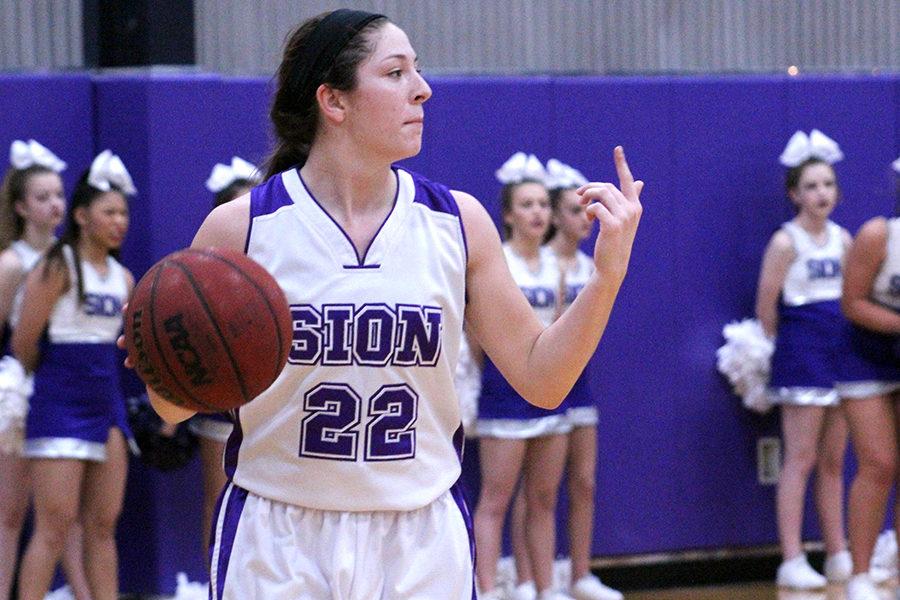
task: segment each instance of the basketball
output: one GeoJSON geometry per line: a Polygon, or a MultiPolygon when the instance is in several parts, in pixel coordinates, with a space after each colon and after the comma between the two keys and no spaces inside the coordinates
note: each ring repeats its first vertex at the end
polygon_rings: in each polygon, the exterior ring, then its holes
{"type": "Polygon", "coordinates": [[[137,373],[146,385],[167,400],[181,407],[208,413],[230,410],[251,401],[273,383],[284,367],[290,350],[292,321],[286,298],[278,283],[262,266],[238,251],[216,248],[182,250],[166,256],[149,269],[136,286],[125,315],[125,342],[129,357],[137,373]]]}

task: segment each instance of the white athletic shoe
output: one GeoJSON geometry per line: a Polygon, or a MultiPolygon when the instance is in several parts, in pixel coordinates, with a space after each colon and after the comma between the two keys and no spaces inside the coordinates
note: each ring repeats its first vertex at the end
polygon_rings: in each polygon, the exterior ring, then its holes
{"type": "Polygon", "coordinates": [[[871,565],[869,571],[869,576],[872,582],[876,585],[881,585],[887,583],[894,575],[890,569],[877,565],[871,565]]]}
{"type": "Polygon", "coordinates": [[[879,600],[880,596],[874,584],[867,573],[863,573],[851,576],[847,582],[846,591],[846,600],[879,600]]]}
{"type": "Polygon", "coordinates": [[[71,589],[67,584],[62,587],[57,589],[50,592],[45,596],[44,600],[75,600],[75,597],[71,589]]]}
{"type": "Polygon", "coordinates": [[[570,596],[563,592],[557,591],[550,589],[546,589],[548,590],[544,590],[538,595],[537,600],[575,600],[570,596]]]}
{"type": "Polygon", "coordinates": [[[476,597],[477,595],[478,600],[505,600],[505,597],[502,588],[496,587],[495,588],[487,592],[478,591],[476,597]]]}
{"type": "Polygon", "coordinates": [[[827,556],[824,563],[824,574],[828,582],[835,583],[840,583],[845,582],[850,578],[853,573],[853,564],[851,556],[848,550],[844,550],[831,555],[827,556]]]}
{"type": "Polygon", "coordinates": [[[599,578],[591,574],[588,574],[581,578],[572,585],[572,596],[577,600],[624,600],[624,595],[620,592],[603,584],[599,578]]]}
{"type": "Polygon", "coordinates": [[[813,569],[808,562],[805,554],[800,554],[792,559],[782,562],[777,571],[776,581],[778,586],[792,589],[803,590],[822,589],[827,586],[827,581],[825,577],[813,569]]]}
{"type": "Polygon", "coordinates": [[[537,591],[533,581],[527,581],[516,586],[509,596],[510,600],[537,600],[537,591]]]}

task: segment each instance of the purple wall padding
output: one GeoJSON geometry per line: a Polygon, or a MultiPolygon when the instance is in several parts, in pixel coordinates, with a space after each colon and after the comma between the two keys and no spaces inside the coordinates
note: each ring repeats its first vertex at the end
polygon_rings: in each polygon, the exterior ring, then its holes
{"type": "MultiPolygon", "coordinates": [[[[611,555],[775,544],[774,489],[756,484],[756,439],[778,433],[777,417],[748,414],[714,368],[723,324],[752,314],[760,256],[771,233],[792,214],[783,190],[783,171],[776,159],[793,130],[819,127],[841,144],[847,158],[836,167],[845,198],[834,218],[854,232],[865,219],[894,210],[896,182],[889,165],[900,153],[900,76],[820,76],[797,78],[776,76],[685,78],[439,78],[431,81],[435,96],[426,104],[426,128],[422,154],[405,162],[411,168],[479,198],[496,219],[499,187],[492,174],[514,151],[524,150],[570,163],[594,179],[615,181],[610,149],[623,143],[635,174],[646,182],[644,215],[629,272],[598,353],[589,368],[601,408],[600,449],[594,555],[611,555]]],[[[122,254],[137,277],[163,255],[188,245],[213,200],[203,184],[215,162],[227,162],[233,154],[259,162],[268,150],[268,79],[229,79],[206,75],[145,75],[0,77],[0,141],[34,136],[72,164],[66,178],[69,187],[95,151],[112,148],[132,171],[139,194],[132,203],[132,229],[122,254]]],[[[120,534],[122,591],[170,593],[180,570],[194,579],[205,579],[199,539],[200,479],[196,462],[176,474],[160,474],[133,463],[120,534]]],[[[478,483],[476,452],[468,452],[466,480],[473,501],[478,483]]],[[[815,515],[807,511],[806,537],[818,537],[815,515]]]]}
{"type": "Polygon", "coordinates": [[[68,164],[67,170],[62,173],[66,191],[70,195],[79,175],[88,167],[93,156],[93,135],[92,84],[91,79],[87,74],[59,75],[36,75],[22,76],[6,74],[0,76],[0,154],[3,174],[8,167],[10,145],[14,139],[26,140],[33,138],[48,148],[68,164]]]}

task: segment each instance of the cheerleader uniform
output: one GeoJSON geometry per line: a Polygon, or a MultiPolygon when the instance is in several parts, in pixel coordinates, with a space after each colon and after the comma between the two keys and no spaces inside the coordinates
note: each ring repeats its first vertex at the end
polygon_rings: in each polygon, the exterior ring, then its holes
{"type": "Polygon", "coordinates": [[[841,267],[845,251],[841,227],[829,220],[826,224],[827,240],[823,245],[817,244],[805,230],[793,222],[786,223],[781,227],[791,238],[796,256],[788,271],[781,295],[778,330],[772,362],[769,396],[773,404],[805,406],[833,406],[838,404],[840,398],[834,388],[843,354],[841,333],[846,322],[841,313],[840,302],[842,279],[841,267]]]}
{"type": "MultiPolygon", "coordinates": [[[[489,358],[485,355],[481,395],[479,400],[477,428],[479,436],[513,439],[526,439],[569,432],[572,428],[566,417],[567,406],[565,402],[555,409],[548,410],[534,406],[519,395],[507,381],[489,358]]],[[[556,315],[557,299],[560,277],[558,262],[554,253],[549,247],[540,247],[538,271],[532,271],[525,260],[514,252],[508,244],[504,244],[503,250],[513,278],[528,300],[542,324],[549,327],[556,315]]]]}
{"type": "MultiPolygon", "coordinates": [[[[589,383],[589,374],[587,366],[577,380],[564,402],[567,407],[566,417],[572,427],[583,427],[596,426],[599,421],[599,413],[589,383]]],[[[572,304],[595,270],[593,260],[580,250],[576,252],[576,261],[574,267],[565,275],[565,295],[563,299],[563,305],[567,308],[572,304]]]]}
{"type": "Polygon", "coordinates": [[[110,427],[119,427],[127,439],[131,437],[126,420],[124,398],[120,386],[121,353],[115,344],[122,327],[122,307],[127,299],[128,291],[125,270],[112,256],[107,257],[107,273],[101,276],[87,260],[81,263],[84,300],[79,300],[74,259],[71,247],[63,246],[63,255],[69,270],[70,285],[57,302],[50,317],[45,338],[42,342],[40,362],[34,373],[34,390],[26,423],[26,437],[24,455],[29,458],[50,458],[105,461],[108,436],[110,427]]]}
{"type": "MultiPolygon", "coordinates": [[[[891,393],[900,390],[900,335],[882,334],[848,322],[844,329],[843,340],[845,344],[846,358],[842,365],[841,377],[836,387],[839,394],[845,398],[863,398],[891,393]]],[[[900,218],[895,217],[887,221],[888,228],[885,258],[874,280],[871,297],[873,301],[896,312],[900,312],[900,218]]]]}

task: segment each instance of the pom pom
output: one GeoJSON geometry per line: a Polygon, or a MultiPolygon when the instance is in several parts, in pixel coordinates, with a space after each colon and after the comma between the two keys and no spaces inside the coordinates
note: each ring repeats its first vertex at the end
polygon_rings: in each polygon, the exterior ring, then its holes
{"type": "Polygon", "coordinates": [[[28,401],[33,391],[33,378],[27,374],[21,364],[13,356],[5,356],[0,361],[0,452],[7,454],[17,454],[21,453],[23,443],[25,420],[29,406],[28,401]]]}
{"type": "Polygon", "coordinates": [[[176,576],[176,582],[177,582],[175,594],[172,600],[206,600],[209,596],[209,587],[208,583],[191,582],[185,573],[179,572],[176,576]]]}
{"type": "Polygon", "coordinates": [[[481,369],[473,357],[465,335],[461,337],[459,356],[454,377],[454,383],[460,405],[461,418],[464,430],[470,436],[475,434],[475,426],[478,410],[478,401],[481,390],[481,369]]]}
{"type": "Polygon", "coordinates": [[[729,323],[722,331],[727,342],[717,350],[717,365],[719,372],[726,376],[733,387],[734,393],[741,397],[746,408],[761,414],[767,413],[771,408],[767,392],[767,386],[769,379],[771,357],[774,351],[774,343],[765,334],[759,322],[754,319],[744,319],[743,321],[729,323]]]}

